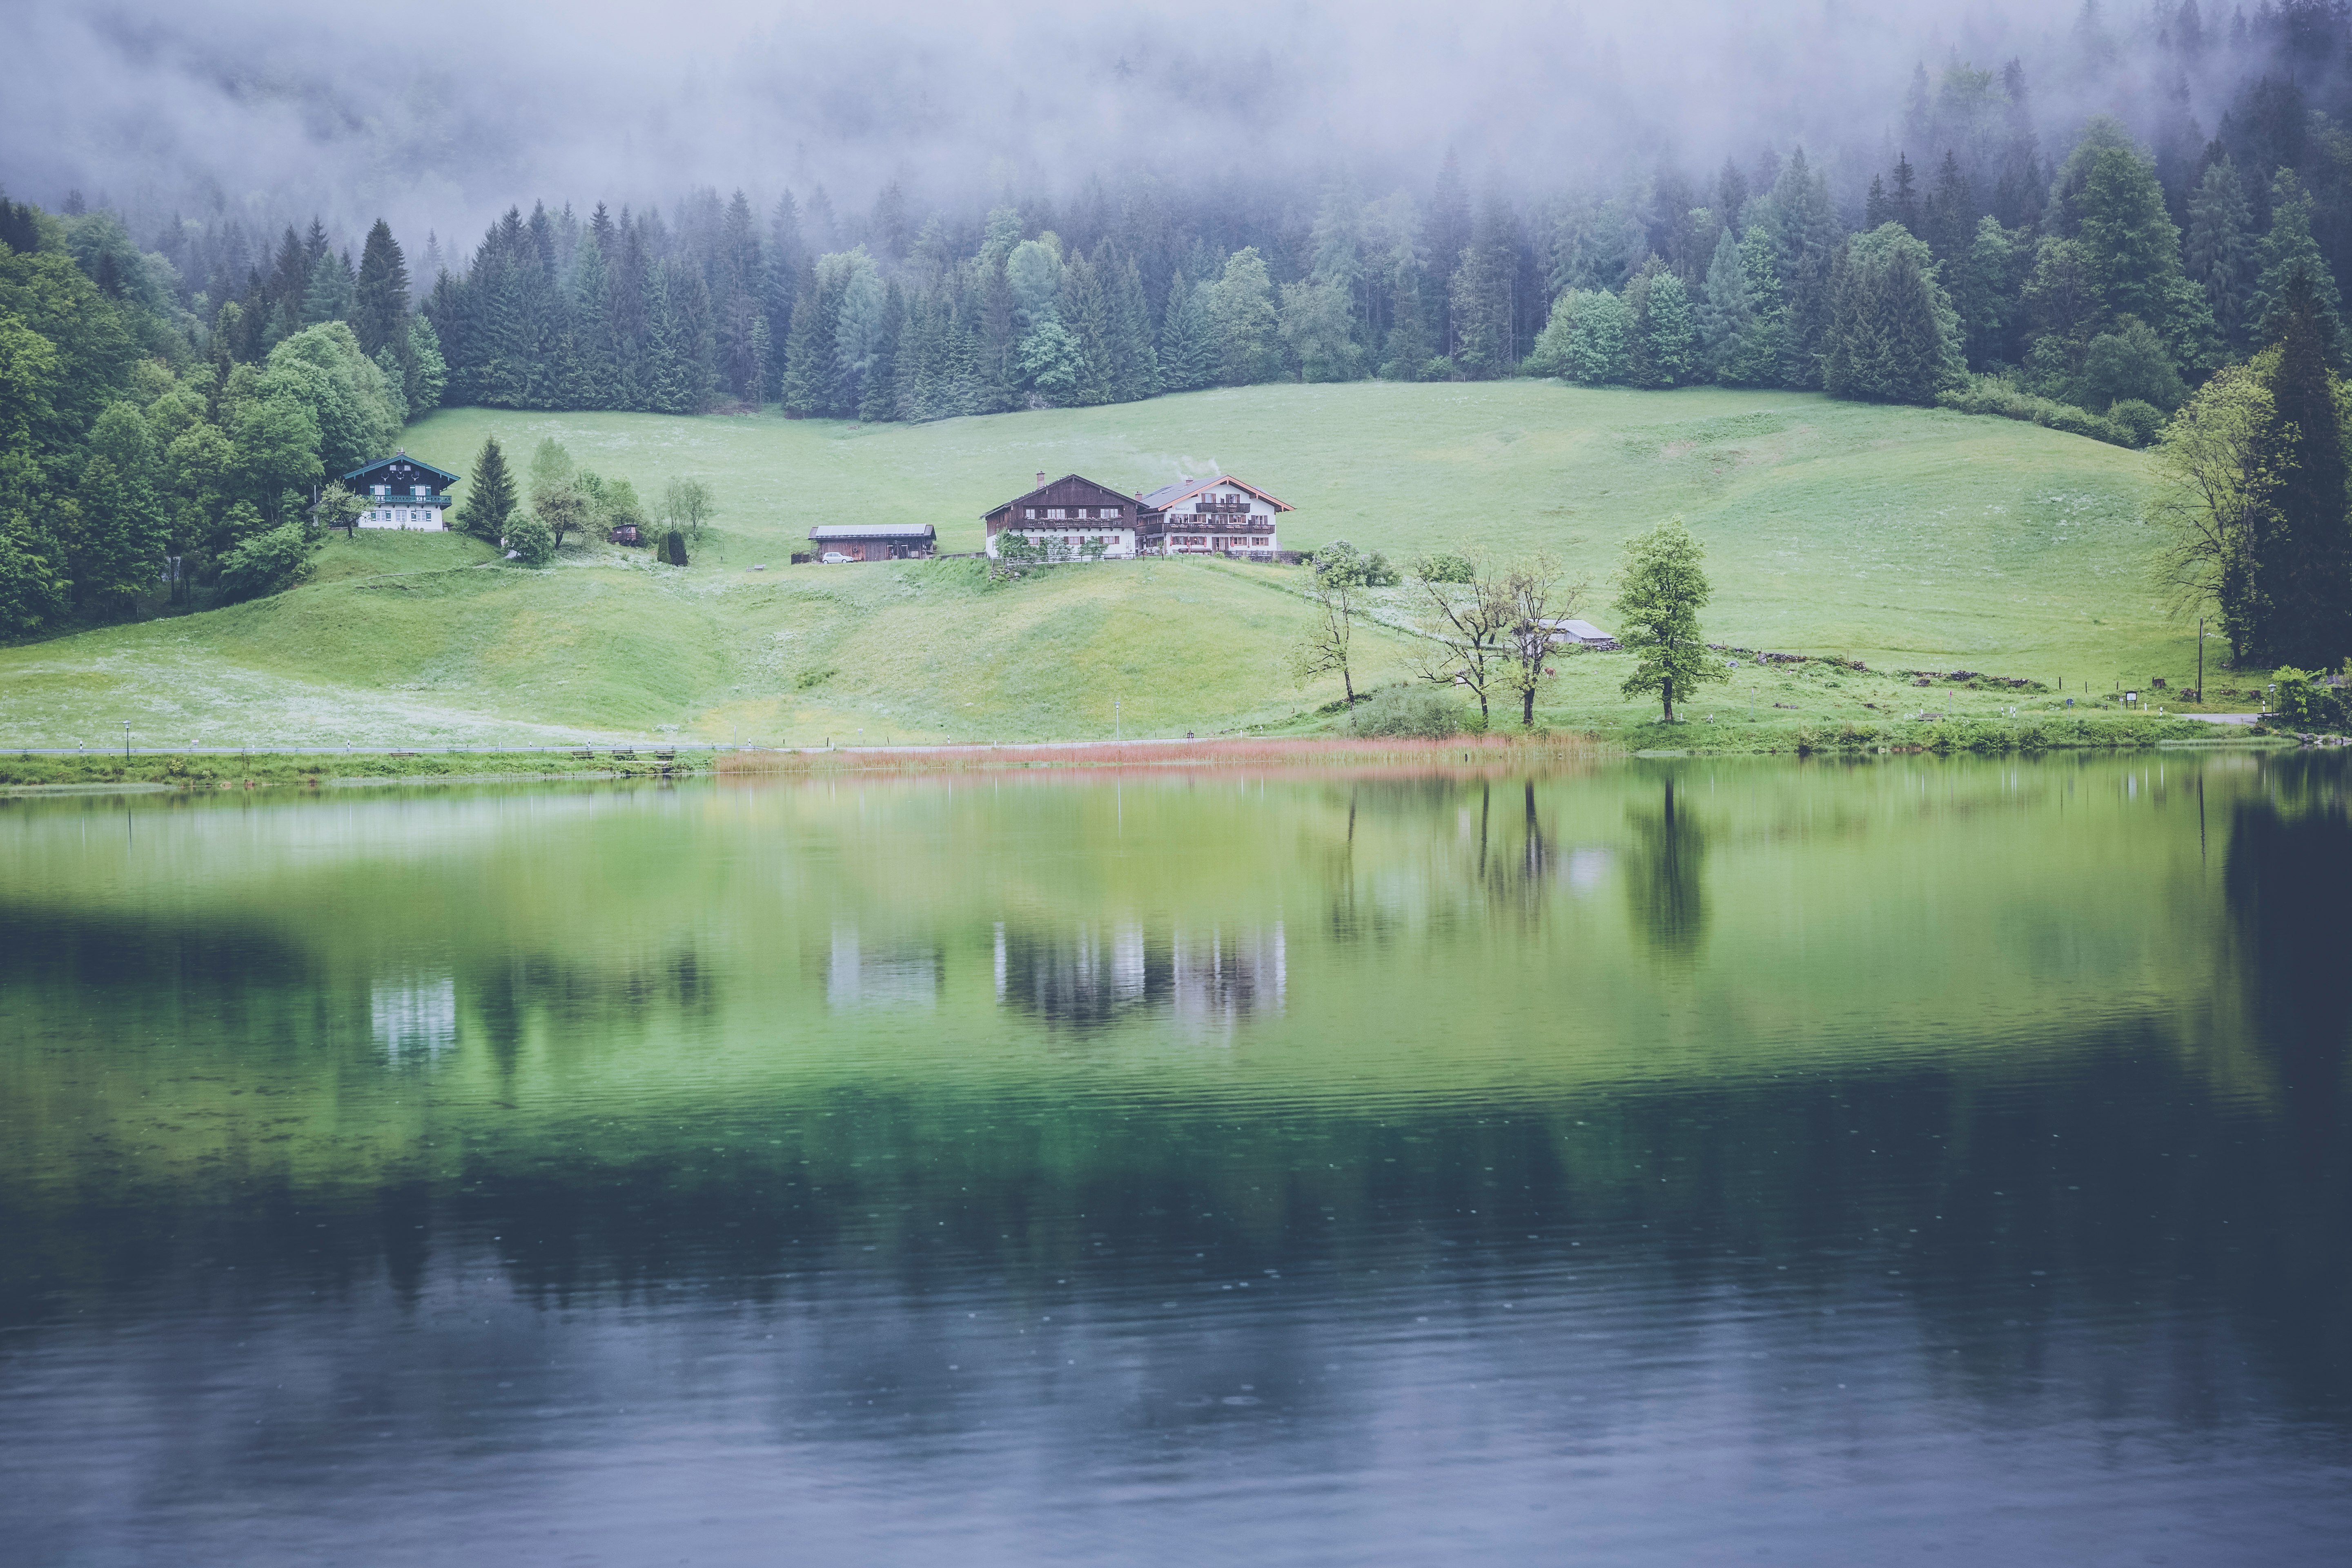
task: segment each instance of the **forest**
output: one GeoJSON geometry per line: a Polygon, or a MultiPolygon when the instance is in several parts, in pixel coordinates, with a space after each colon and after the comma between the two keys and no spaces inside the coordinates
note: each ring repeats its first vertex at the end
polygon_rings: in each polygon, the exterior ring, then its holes
{"type": "Polygon", "coordinates": [[[2306,277],[2330,362],[2352,240],[2352,18],[2330,0],[2296,0],[2210,16],[2192,0],[2122,20],[2088,0],[2048,59],[1918,61],[1906,80],[1850,83],[1856,100],[1885,105],[1884,133],[1841,146],[1734,148],[1706,172],[1664,154],[1605,180],[1549,190],[1467,173],[1441,148],[1427,186],[1368,195],[1352,175],[1214,177],[1137,166],[1098,172],[1063,192],[1010,190],[918,201],[895,179],[867,203],[837,205],[822,184],[762,198],[696,187],[662,200],[517,201],[471,247],[403,247],[381,219],[355,244],[318,219],[262,229],[250,213],[125,213],[67,194],[55,211],[11,202],[0,213],[0,332],[8,456],[0,485],[0,633],[125,613],[164,567],[268,589],[308,527],[307,489],[383,450],[403,422],[439,405],[692,414],[777,405],[789,416],[905,421],[1114,402],[1283,379],[1445,381],[1528,375],[1615,386],[1770,386],[2028,419],[2126,447],[2152,444],[2199,388],[2281,338],[2290,280],[2306,277]],[[2191,105],[2226,105],[2208,126],[2191,105]]]}

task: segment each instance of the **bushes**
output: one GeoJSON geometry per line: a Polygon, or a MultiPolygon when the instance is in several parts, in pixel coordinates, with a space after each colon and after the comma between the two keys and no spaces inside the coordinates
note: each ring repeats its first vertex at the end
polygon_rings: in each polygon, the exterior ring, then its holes
{"type": "Polygon", "coordinates": [[[1396,685],[1380,690],[1356,710],[1351,722],[1352,731],[1360,735],[1433,739],[1447,738],[1463,731],[1462,705],[1446,691],[1429,686],[1396,685]]]}
{"type": "Polygon", "coordinates": [[[2346,689],[2327,685],[2323,673],[2303,671],[2293,667],[2281,667],[2274,672],[2275,694],[2272,705],[2276,715],[2295,729],[2341,731],[2352,724],[2352,702],[2347,702],[2346,689]]]}
{"type": "Polygon", "coordinates": [[[252,536],[228,550],[221,559],[221,585],[226,599],[239,601],[277,594],[293,586],[309,574],[318,542],[309,538],[301,523],[292,522],[252,536]]]}
{"type": "Polygon", "coordinates": [[[522,564],[533,567],[543,566],[553,557],[556,546],[554,533],[546,522],[533,512],[516,512],[507,525],[506,544],[522,564]]]}
{"type": "Polygon", "coordinates": [[[1965,414],[1991,416],[2028,422],[2126,447],[2135,447],[2142,444],[2131,427],[2117,418],[2095,415],[2084,409],[2027,394],[2000,376],[1978,375],[1966,387],[1939,393],[1936,398],[1937,406],[1965,414]]]}

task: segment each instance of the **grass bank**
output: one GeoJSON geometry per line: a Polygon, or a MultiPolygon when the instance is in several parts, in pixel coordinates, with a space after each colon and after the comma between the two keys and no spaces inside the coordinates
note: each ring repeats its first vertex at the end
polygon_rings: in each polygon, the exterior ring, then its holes
{"type": "MultiPolygon", "coordinates": [[[[521,453],[551,434],[585,464],[654,493],[674,474],[708,478],[723,510],[684,570],[593,542],[567,547],[549,571],[516,570],[466,538],[374,532],[329,543],[311,584],[263,602],[0,648],[0,747],[118,742],[124,719],[141,745],[497,747],[642,740],[785,745],[1314,732],[1338,685],[1293,686],[1284,658],[1304,618],[1296,569],[1177,561],[1067,567],[995,584],[971,561],[790,567],[810,525],[858,519],[934,523],[946,551],[980,547],[979,513],[1048,472],[1079,470],[1127,489],[1224,468],[1294,502],[1283,542],[1308,547],[1340,535],[1402,559],[1425,550],[1551,551],[1597,586],[1585,613],[1607,623],[1605,579],[1624,536],[1677,511],[1706,544],[1717,593],[1705,623],[1725,643],[1865,662],[1872,669],[1986,670],[2077,694],[2194,680],[2195,631],[2166,615],[2147,579],[2144,455],[2020,423],[1759,391],[1639,393],[1512,382],[1473,385],[1267,386],[906,427],[779,418],[442,411],[409,429],[409,450],[462,472],[487,434],[521,453]]],[[[1538,716],[1553,731],[1627,731],[1646,710],[1582,668],[1564,670],[1538,716]]],[[[1360,642],[1360,687],[1407,676],[1411,637],[1376,626],[1360,642]]],[[[1843,697],[1802,709],[1806,722],[1877,721],[1843,697]]]]}

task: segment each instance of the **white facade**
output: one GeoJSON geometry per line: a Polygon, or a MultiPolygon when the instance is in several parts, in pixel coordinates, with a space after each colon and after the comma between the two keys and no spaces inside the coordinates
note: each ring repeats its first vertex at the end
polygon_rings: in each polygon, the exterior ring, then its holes
{"type": "Polygon", "coordinates": [[[414,486],[407,496],[391,493],[394,487],[378,485],[369,487],[370,493],[362,498],[366,504],[358,520],[358,528],[421,531],[445,531],[443,510],[449,499],[445,495],[436,495],[429,486],[414,486]]]}
{"type": "Polygon", "coordinates": [[[1278,551],[1276,522],[1280,509],[1244,489],[1220,485],[1171,507],[1166,513],[1162,549],[1168,554],[1278,551]]]}
{"type": "Polygon", "coordinates": [[[1133,505],[1112,507],[1017,507],[1000,530],[989,531],[985,550],[992,560],[999,557],[999,541],[1003,533],[1014,533],[1046,547],[1055,562],[1093,559],[1132,559],[1137,555],[1136,529],[1133,505]]]}

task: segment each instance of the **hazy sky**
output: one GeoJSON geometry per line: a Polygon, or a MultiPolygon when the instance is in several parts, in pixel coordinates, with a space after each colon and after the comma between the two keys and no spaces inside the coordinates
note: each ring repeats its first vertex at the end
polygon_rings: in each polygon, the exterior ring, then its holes
{"type": "Polygon", "coordinates": [[[257,211],[318,207],[345,224],[383,213],[405,232],[431,224],[462,235],[511,201],[668,198],[692,183],[772,193],[824,181],[843,205],[861,207],[896,174],[913,195],[971,199],[976,188],[1066,189],[1087,173],[1146,163],[1172,176],[1348,167],[1375,194],[1395,183],[1423,190],[1450,144],[1472,175],[1541,190],[1671,148],[1699,174],[1763,141],[1874,143],[1893,116],[1913,61],[1940,62],[1956,47],[1982,64],[2045,46],[2074,7],[1973,0],[1656,0],[1601,5],[1499,0],[1247,0],[1105,6],[1070,3],[675,5],[421,0],[366,11],[269,0],[195,8],[153,0],[16,0],[0,31],[12,44],[9,91],[0,97],[0,177],[12,194],[52,205],[74,185],[141,211],[205,205],[204,192],[257,211]]]}

